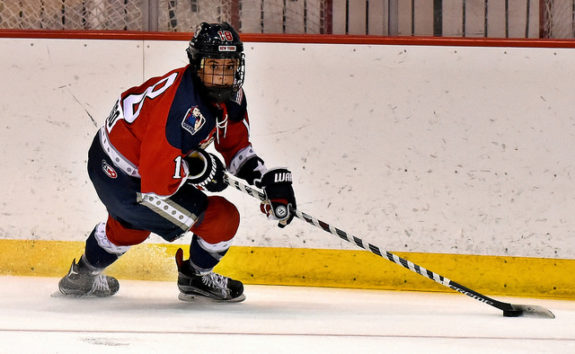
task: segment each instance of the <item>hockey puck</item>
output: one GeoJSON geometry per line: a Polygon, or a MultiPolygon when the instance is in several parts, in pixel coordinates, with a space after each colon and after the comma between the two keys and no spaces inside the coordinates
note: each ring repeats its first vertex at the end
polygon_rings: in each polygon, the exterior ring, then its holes
{"type": "Polygon", "coordinates": [[[515,317],[522,316],[520,315],[524,312],[521,310],[506,310],[504,311],[503,312],[503,316],[506,317],[515,317]]]}

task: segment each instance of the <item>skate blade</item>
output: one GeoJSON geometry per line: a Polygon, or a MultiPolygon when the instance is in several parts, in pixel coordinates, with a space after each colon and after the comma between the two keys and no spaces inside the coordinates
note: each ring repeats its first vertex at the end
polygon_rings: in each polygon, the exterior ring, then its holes
{"type": "Polygon", "coordinates": [[[96,297],[92,295],[88,295],[70,294],[65,294],[59,291],[54,291],[50,296],[50,297],[55,298],[94,298],[96,297]]]}
{"type": "Polygon", "coordinates": [[[103,296],[99,296],[92,294],[87,295],[85,294],[65,294],[59,291],[54,291],[50,296],[50,297],[55,298],[59,298],[80,299],[103,299],[111,297],[112,295],[103,296]]]}
{"type": "Polygon", "coordinates": [[[213,298],[196,294],[189,294],[179,293],[178,299],[185,302],[206,303],[235,303],[244,301],[246,298],[244,294],[241,295],[235,298],[226,300],[218,299],[213,298]]]}

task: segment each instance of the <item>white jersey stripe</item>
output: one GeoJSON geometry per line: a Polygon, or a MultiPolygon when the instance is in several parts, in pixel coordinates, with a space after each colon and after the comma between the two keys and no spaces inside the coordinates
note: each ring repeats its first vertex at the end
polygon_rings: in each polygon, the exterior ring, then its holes
{"type": "Polygon", "coordinates": [[[125,173],[130,176],[140,178],[138,168],[122,155],[111,143],[107,132],[105,127],[102,127],[99,132],[100,143],[104,151],[108,156],[111,160],[114,165],[120,169],[125,173]]]}

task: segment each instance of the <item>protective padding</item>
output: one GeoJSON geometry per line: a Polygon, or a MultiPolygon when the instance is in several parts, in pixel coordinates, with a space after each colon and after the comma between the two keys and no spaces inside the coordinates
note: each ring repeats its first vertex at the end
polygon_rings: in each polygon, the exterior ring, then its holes
{"type": "Polygon", "coordinates": [[[208,196],[208,205],[202,217],[192,226],[191,231],[200,237],[205,241],[211,244],[216,244],[222,242],[231,240],[236,233],[239,226],[240,215],[236,207],[230,202],[224,198],[219,196],[208,196]]]}
{"type": "Polygon", "coordinates": [[[141,230],[137,230],[124,227],[120,222],[110,216],[109,215],[106,225],[106,235],[109,241],[115,245],[120,246],[130,246],[139,244],[143,242],[147,239],[150,234],[150,231],[141,230]]]}

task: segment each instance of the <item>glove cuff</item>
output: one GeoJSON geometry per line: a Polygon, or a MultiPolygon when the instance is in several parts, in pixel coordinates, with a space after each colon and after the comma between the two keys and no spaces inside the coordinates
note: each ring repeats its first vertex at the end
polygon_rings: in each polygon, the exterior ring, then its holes
{"type": "Polygon", "coordinates": [[[203,186],[214,178],[216,171],[216,164],[212,155],[202,150],[196,150],[189,155],[186,159],[189,168],[190,174],[187,179],[190,184],[194,186],[203,186]]]}

